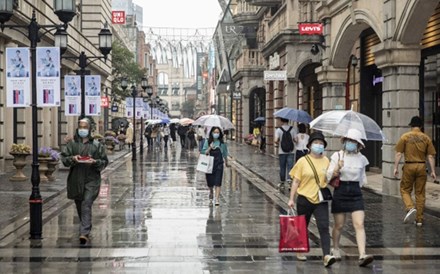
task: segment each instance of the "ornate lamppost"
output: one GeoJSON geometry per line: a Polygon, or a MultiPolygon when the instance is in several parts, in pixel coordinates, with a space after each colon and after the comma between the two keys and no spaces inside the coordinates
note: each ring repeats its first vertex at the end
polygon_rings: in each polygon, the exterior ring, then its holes
{"type": "MultiPolygon", "coordinates": [[[[143,114],[141,117],[141,122],[140,139],[140,155],[143,155],[143,139],[144,127],[143,114]]],[[[141,80],[141,86],[143,90],[142,94],[141,92],[141,97],[144,104],[144,93],[148,87],[148,79],[145,77],[144,76],[141,80]]]]}
{"type": "MultiPolygon", "coordinates": [[[[36,55],[36,47],[41,38],[40,31],[42,29],[46,31],[44,33],[57,29],[67,29],[69,23],[75,15],[75,0],[54,0],[54,12],[63,23],[58,25],[39,25],[36,19],[35,9],[32,13],[32,17],[30,23],[25,25],[9,25],[5,24],[13,16],[14,10],[18,4],[16,0],[0,0],[0,26],[2,33],[5,28],[12,29],[24,34],[20,29],[28,29],[27,37],[30,42],[31,68],[32,116],[32,172],[31,176],[32,190],[29,200],[30,206],[30,239],[42,239],[42,206],[43,200],[41,195],[39,186],[40,182],[38,156],[38,123],[37,118],[38,114],[37,109],[36,55]]],[[[55,34],[55,40],[60,39],[58,30],[55,34]]]]}
{"type": "Polygon", "coordinates": [[[131,88],[132,89],[132,93],[131,93],[133,100],[133,135],[132,152],[132,161],[136,161],[136,121],[136,103],[137,89],[134,83],[131,88]]]}

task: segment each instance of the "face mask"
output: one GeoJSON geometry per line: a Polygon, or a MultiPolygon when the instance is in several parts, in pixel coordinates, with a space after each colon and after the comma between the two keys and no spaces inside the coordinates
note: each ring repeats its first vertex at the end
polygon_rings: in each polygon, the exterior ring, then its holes
{"type": "Polygon", "coordinates": [[[352,142],[348,141],[345,144],[345,149],[349,152],[355,152],[357,149],[357,143],[352,142]]]}
{"type": "Polygon", "coordinates": [[[315,153],[316,154],[322,154],[324,151],[324,145],[322,144],[312,144],[311,147],[311,151],[315,153]]]}
{"type": "Polygon", "coordinates": [[[214,139],[218,139],[220,135],[219,133],[213,133],[212,135],[214,139]]]}
{"type": "Polygon", "coordinates": [[[89,130],[87,129],[78,129],[78,133],[81,138],[86,138],[89,134],[89,130]]]}

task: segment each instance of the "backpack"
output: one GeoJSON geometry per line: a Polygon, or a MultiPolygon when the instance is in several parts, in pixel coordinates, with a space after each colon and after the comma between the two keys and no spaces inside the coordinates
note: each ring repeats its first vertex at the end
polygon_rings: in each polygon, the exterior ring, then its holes
{"type": "Polygon", "coordinates": [[[292,126],[291,125],[287,131],[282,127],[279,128],[283,131],[281,132],[283,132],[281,140],[281,148],[283,152],[292,152],[294,148],[294,144],[290,132],[292,130],[292,126]]]}

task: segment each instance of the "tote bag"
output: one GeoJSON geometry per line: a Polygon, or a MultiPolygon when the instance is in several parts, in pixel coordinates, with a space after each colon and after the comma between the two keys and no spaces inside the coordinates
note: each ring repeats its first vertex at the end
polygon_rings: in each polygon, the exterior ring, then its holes
{"type": "Polygon", "coordinates": [[[200,154],[199,156],[196,170],[204,173],[211,174],[213,169],[214,156],[204,155],[206,154],[200,154]]]}
{"type": "Polygon", "coordinates": [[[293,252],[304,253],[309,252],[310,248],[309,247],[308,233],[305,215],[296,216],[292,215],[289,215],[289,211],[288,214],[279,216],[280,226],[279,252],[293,252]]]}

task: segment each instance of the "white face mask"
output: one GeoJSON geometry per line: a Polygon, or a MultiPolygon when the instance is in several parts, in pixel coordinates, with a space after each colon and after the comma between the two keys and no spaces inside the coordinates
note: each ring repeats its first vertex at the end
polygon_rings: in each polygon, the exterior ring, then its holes
{"type": "Polygon", "coordinates": [[[318,144],[316,143],[311,145],[311,151],[316,154],[320,154],[319,155],[323,153],[324,151],[324,145],[322,144],[318,144]]]}
{"type": "Polygon", "coordinates": [[[89,134],[89,130],[87,129],[78,129],[78,135],[82,138],[86,138],[89,134]]]}

